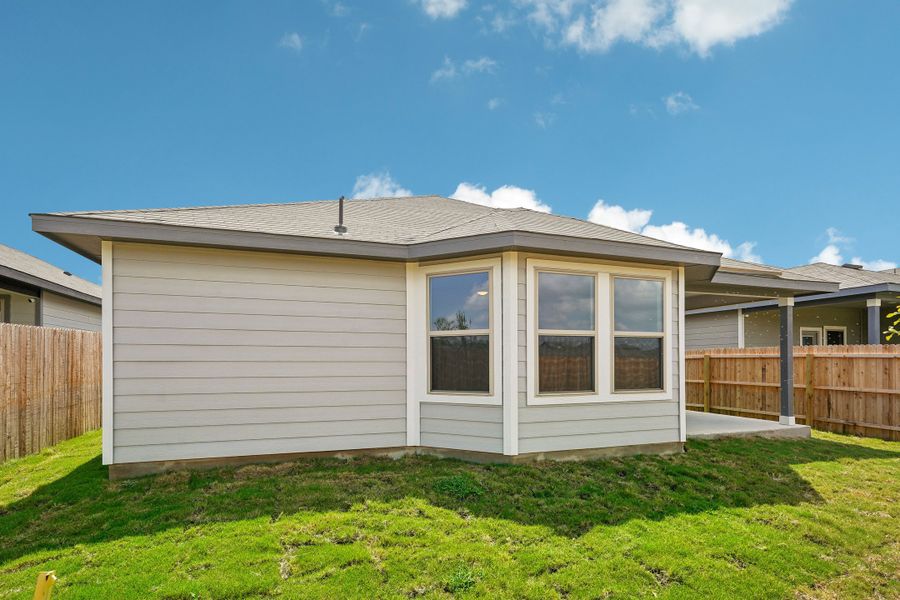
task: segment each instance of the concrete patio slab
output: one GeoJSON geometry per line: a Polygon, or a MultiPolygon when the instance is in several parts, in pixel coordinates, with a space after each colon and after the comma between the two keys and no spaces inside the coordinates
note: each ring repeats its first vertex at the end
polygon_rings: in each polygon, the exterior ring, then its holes
{"type": "Polygon", "coordinates": [[[811,434],[810,426],[802,425],[783,425],[779,422],[720,414],[691,411],[687,411],[687,438],[692,439],[717,439],[724,438],[747,437],[788,438],[809,438],[811,434]]]}

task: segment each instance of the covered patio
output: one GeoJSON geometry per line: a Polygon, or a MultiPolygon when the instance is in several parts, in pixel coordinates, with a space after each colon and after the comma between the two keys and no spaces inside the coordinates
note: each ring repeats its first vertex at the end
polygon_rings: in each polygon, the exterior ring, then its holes
{"type": "Polygon", "coordinates": [[[687,438],[706,438],[759,436],[809,438],[810,432],[807,426],[796,424],[794,401],[794,306],[796,298],[837,292],[840,284],[768,266],[722,258],[720,267],[709,281],[692,284],[689,277],[686,284],[685,305],[686,310],[739,305],[761,301],[776,302],[778,306],[780,386],[780,409],[778,422],[735,416],[687,411],[687,438]]]}

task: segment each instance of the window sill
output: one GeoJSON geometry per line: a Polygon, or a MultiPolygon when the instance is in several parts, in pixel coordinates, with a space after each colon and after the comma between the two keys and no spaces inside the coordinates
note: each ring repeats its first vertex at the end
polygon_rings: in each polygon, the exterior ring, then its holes
{"type": "Polygon", "coordinates": [[[675,402],[679,401],[670,392],[652,392],[648,393],[630,392],[626,394],[619,393],[603,396],[598,395],[584,396],[528,396],[526,406],[552,406],[592,404],[597,405],[615,403],[648,402],[675,402]]]}
{"type": "Polygon", "coordinates": [[[495,406],[502,406],[502,398],[497,396],[486,396],[471,394],[425,394],[420,397],[419,401],[423,403],[465,404],[472,405],[495,406]]]}

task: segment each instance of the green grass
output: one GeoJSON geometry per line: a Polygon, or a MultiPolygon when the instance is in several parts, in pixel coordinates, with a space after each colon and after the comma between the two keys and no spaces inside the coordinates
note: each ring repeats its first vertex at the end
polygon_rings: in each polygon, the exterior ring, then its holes
{"type": "Polygon", "coordinates": [[[514,466],[480,465],[431,458],[334,460],[321,459],[109,482],[99,459],[99,434],[94,432],[46,450],[41,454],[0,465],[0,598],[30,598],[37,572],[54,568],[60,579],[53,598],[429,598],[460,597],[557,598],[900,598],[900,444],[821,433],[807,441],[737,440],[690,443],[684,455],[514,466]]]}

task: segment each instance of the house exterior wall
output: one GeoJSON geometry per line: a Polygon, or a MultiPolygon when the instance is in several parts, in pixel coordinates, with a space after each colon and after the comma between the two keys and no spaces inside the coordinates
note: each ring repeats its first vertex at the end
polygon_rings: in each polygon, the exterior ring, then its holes
{"type": "Polygon", "coordinates": [[[738,314],[737,310],[696,314],[686,316],[686,350],[713,348],[739,348],[739,337],[738,314]]]}
{"type": "Polygon", "coordinates": [[[99,331],[101,327],[101,307],[96,305],[44,291],[41,297],[41,326],[99,331]]]}
{"type": "MultiPolygon", "coordinates": [[[[671,400],[658,400],[648,401],[633,399],[582,404],[529,405],[527,400],[528,354],[527,343],[529,332],[527,318],[527,262],[529,258],[596,264],[600,262],[533,254],[521,253],[518,262],[518,449],[521,454],[677,442],[680,435],[679,393],[680,365],[678,316],[680,307],[678,270],[672,269],[670,329],[671,361],[669,376],[671,380],[671,400]]],[[[610,315],[596,315],[600,320],[610,315]]]]}
{"type": "Polygon", "coordinates": [[[104,289],[105,298],[111,294],[112,354],[112,456],[104,455],[104,462],[123,463],[319,451],[399,447],[406,443],[406,348],[405,265],[398,263],[145,244],[113,243],[111,253],[111,278],[112,290],[104,289]]]}
{"type": "Polygon", "coordinates": [[[503,450],[503,414],[501,406],[488,406],[469,404],[458,404],[422,402],[420,407],[421,415],[420,446],[502,454],[503,450]]]}
{"type": "Polygon", "coordinates": [[[7,322],[7,317],[10,324],[35,325],[39,324],[38,314],[39,298],[0,288],[0,298],[3,298],[3,313],[0,313],[0,322],[7,322]]]}
{"type": "MultiPolygon", "coordinates": [[[[801,327],[843,326],[847,328],[846,344],[861,344],[866,342],[866,325],[864,309],[826,306],[796,306],[794,310],[794,338],[799,344],[801,327]]],[[[750,311],[745,312],[745,347],[760,347],[779,346],[779,313],[777,309],[750,311]]]]}

